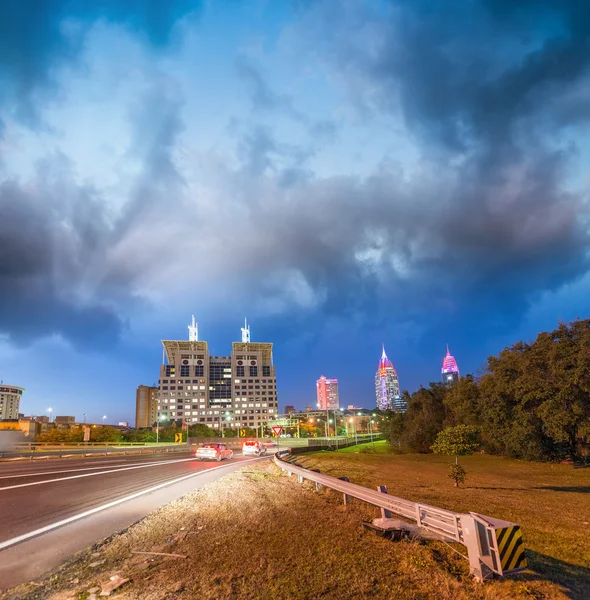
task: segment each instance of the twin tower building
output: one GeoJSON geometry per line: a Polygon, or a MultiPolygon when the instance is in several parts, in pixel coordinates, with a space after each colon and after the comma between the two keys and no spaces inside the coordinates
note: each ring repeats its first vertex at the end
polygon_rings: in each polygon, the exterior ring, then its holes
{"type": "Polygon", "coordinates": [[[211,355],[207,341],[199,339],[198,326],[193,315],[191,324],[189,324],[189,340],[162,340],[163,354],[160,370],[158,391],[157,418],[162,421],[179,421],[191,424],[203,424],[215,429],[236,428],[256,428],[278,417],[278,401],[275,370],[272,353],[273,344],[266,342],[251,342],[250,329],[245,321],[240,342],[233,342],[230,354],[220,356],[211,355]]]}
{"type": "MultiPolygon", "coordinates": [[[[407,409],[407,404],[400,394],[399,382],[397,373],[392,363],[387,356],[383,345],[381,360],[379,362],[375,377],[376,403],[377,408],[383,410],[392,410],[398,412],[405,412],[407,409]]],[[[450,385],[459,379],[459,370],[455,358],[451,355],[447,345],[447,352],[443,360],[441,372],[443,383],[450,385]]]]}

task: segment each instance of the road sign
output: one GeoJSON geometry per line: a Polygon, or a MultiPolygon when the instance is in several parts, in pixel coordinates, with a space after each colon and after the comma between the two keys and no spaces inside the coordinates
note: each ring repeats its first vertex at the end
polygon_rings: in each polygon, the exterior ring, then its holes
{"type": "Polygon", "coordinates": [[[240,437],[246,437],[246,430],[244,429],[240,429],[240,437]]]}
{"type": "Polygon", "coordinates": [[[273,434],[276,436],[274,437],[279,437],[283,428],[282,426],[273,426],[272,428],[273,434]]]}
{"type": "Polygon", "coordinates": [[[182,443],[182,433],[175,433],[175,443],[182,443]]]}

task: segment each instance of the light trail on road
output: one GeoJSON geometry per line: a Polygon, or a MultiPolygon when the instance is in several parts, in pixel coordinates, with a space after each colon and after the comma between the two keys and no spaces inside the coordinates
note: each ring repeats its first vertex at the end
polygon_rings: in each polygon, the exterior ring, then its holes
{"type": "Polygon", "coordinates": [[[132,466],[123,466],[107,470],[94,473],[88,473],[66,477],[50,479],[40,481],[14,485],[10,486],[0,487],[0,492],[8,490],[51,483],[100,475],[117,472],[159,466],[165,464],[172,464],[184,462],[194,461],[194,458],[187,458],[185,459],[179,459],[143,464],[132,466]]]}

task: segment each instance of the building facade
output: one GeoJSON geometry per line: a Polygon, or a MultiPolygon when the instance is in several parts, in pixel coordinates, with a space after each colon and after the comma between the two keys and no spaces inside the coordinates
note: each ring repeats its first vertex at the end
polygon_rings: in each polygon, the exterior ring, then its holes
{"type": "Polygon", "coordinates": [[[317,403],[317,407],[321,410],[333,410],[339,408],[338,383],[338,380],[334,378],[330,379],[322,375],[316,383],[317,403]]]}
{"type": "Polygon", "coordinates": [[[140,385],[137,389],[136,394],[136,407],[135,428],[145,428],[152,427],[157,420],[158,404],[158,387],[140,385]]]}
{"type": "Polygon", "coordinates": [[[2,383],[0,386],[0,420],[9,419],[18,419],[20,410],[20,400],[25,389],[17,386],[7,385],[2,383]]]}
{"type": "Polygon", "coordinates": [[[257,427],[278,416],[278,401],[275,370],[272,358],[272,343],[251,342],[249,326],[242,329],[242,342],[233,342],[231,353],[227,356],[211,356],[207,342],[196,339],[196,323],[189,330],[191,338],[187,341],[163,340],[163,363],[160,370],[157,414],[161,420],[205,424],[213,428],[257,427]]]}
{"type": "Polygon", "coordinates": [[[399,382],[397,373],[393,365],[387,356],[383,346],[382,354],[375,377],[376,403],[376,407],[381,410],[391,410],[403,412],[406,410],[407,406],[400,396],[399,382]]]}
{"type": "Polygon", "coordinates": [[[286,405],[285,408],[285,414],[289,415],[297,412],[294,406],[292,405],[286,405]]]}
{"type": "Polygon", "coordinates": [[[450,353],[449,349],[447,344],[447,351],[442,364],[441,374],[443,383],[450,385],[454,382],[458,381],[460,377],[459,369],[457,363],[455,359],[450,353]]]}

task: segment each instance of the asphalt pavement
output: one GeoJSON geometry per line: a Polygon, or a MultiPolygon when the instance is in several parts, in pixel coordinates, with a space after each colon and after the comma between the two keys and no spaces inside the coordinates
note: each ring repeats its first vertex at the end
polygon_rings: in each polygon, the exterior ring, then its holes
{"type": "Polygon", "coordinates": [[[190,451],[170,454],[77,459],[0,463],[0,512],[3,516],[3,525],[0,531],[0,589],[5,589],[26,581],[40,577],[61,564],[76,552],[127,527],[159,507],[241,467],[246,461],[265,460],[235,455],[232,460],[203,462],[195,461],[190,451]]]}

